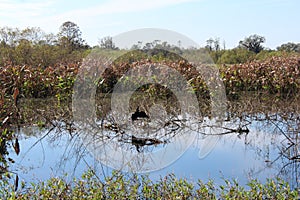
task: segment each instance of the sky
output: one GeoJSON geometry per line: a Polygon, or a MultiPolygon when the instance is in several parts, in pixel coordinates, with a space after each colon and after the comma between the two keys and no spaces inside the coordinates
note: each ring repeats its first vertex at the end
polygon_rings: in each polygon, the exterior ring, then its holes
{"type": "Polygon", "coordinates": [[[6,26],[15,28],[38,27],[48,33],[58,33],[61,25],[67,21],[72,21],[78,25],[82,33],[82,37],[92,46],[97,45],[99,40],[106,36],[115,36],[128,31],[144,28],[152,28],[165,29],[177,32],[186,36],[194,41],[201,46],[206,46],[206,41],[210,38],[219,38],[222,47],[231,48],[236,47],[241,39],[256,33],[267,38],[264,46],[273,49],[284,43],[291,42],[300,43],[300,0],[144,0],[91,0],[87,1],[65,0],[0,0],[0,27],[6,26]]]}

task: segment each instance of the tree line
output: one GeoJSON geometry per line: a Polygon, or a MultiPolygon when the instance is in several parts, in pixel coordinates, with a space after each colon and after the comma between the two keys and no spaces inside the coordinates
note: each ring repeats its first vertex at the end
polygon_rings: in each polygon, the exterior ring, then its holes
{"type": "Polygon", "coordinates": [[[18,65],[26,65],[45,66],[54,65],[58,63],[79,62],[86,53],[86,50],[90,49],[89,45],[82,38],[82,34],[79,28],[75,23],[68,21],[61,25],[57,34],[52,33],[48,34],[39,28],[34,27],[21,30],[17,28],[4,27],[0,29],[0,64],[3,65],[7,64],[18,65]]]}
{"type": "MultiPolygon", "coordinates": [[[[82,33],[78,25],[73,22],[67,21],[61,25],[57,34],[50,33],[46,33],[39,28],[34,27],[21,30],[17,28],[4,27],[0,29],[0,65],[8,65],[6,64],[19,65],[48,66],[64,63],[79,63],[92,49],[82,37],[82,33]]],[[[133,50],[139,49],[146,50],[157,48],[171,51],[181,55],[185,53],[195,54],[199,51],[207,51],[215,63],[222,64],[229,64],[244,63],[256,59],[263,59],[275,55],[300,53],[300,43],[295,43],[291,42],[280,45],[274,51],[263,46],[267,38],[255,34],[247,37],[240,41],[237,47],[230,49],[226,49],[224,41],[222,46],[219,38],[209,38],[206,42],[206,46],[199,49],[185,49],[180,46],[180,40],[177,45],[171,45],[164,41],[156,40],[143,44],[140,40],[130,48],[133,50]]],[[[98,45],[94,46],[94,48],[114,50],[119,50],[114,43],[112,37],[108,36],[100,40],[98,45]]]]}
{"type": "Polygon", "coordinates": [[[225,41],[222,50],[221,47],[219,38],[214,38],[216,39],[211,38],[206,41],[205,49],[208,50],[211,56],[215,63],[222,64],[234,64],[243,63],[254,60],[264,60],[269,57],[273,56],[277,56],[295,54],[300,54],[300,43],[296,43],[290,42],[283,44],[279,46],[274,50],[264,47],[263,45],[266,41],[266,37],[254,34],[246,37],[238,43],[237,47],[230,49],[225,49],[225,41]]]}

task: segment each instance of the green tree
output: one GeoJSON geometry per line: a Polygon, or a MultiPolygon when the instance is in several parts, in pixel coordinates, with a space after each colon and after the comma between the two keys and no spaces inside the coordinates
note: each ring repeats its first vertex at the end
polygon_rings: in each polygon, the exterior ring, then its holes
{"type": "Polygon", "coordinates": [[[20,40],[26,40],[32,43],[33,44],[37,44],[42,40],[44,39],[46,34],[45,35],[44,31],[37,27],[29,27],[20,31],[20,40]]]}
{"type": "Polygon", "coordinates": [[[79,26],[73,22],[67,21],[62,24],[60,28],[60,32],[58,34],[59,42],[60,46],[61,46],[67,49],[70,49],[71,51],[80,49],[84,48],[88,48],[88,46],[82,38],[82,33],[80,30],[79,26]]]}
{"type": "Polygon", "coordinates": [[[0,61],[1,63],[0,64],[3,64],[8,62],[14,64],[16,64],[15,56],[15,48],[18,43],[20,36],[20,30],[17,28],[4,27],[0,29],[0,61]]]}
{"type": "Polygon", "coordinates": [[[282,46],[277,47],[277,50],[280,51],[295,52],[300,52],[300,43],[296,44],[296,43],[289,42],[287,43],[280,45],[282,46]]]}
{"type": "Polygon", "coordinates": [[[239,42],[239,46],[248,49],[250,51],[255,52],[253,53],[258,53],[264,49],[265,48],[261,45],[266,41],[265,37],[254,34],[250,36],[245,38],[244,40],[239,42]]]}
{"type": "Polygon", "coordinates": [[[229,50],[225,50],[223,54],[222,54],[220,58],[217,62],[219,64],[233,64],[244,63],[248,61],[250,61],[254,59],[255,53],[246,49],[242,48],[236,48],[229,50]]]}
{"type": "Polygon", "coordinates": [[[15,49],[16,56],[15,59],[18,65],[19,64],[24,64],[29,65],[33,64],[32,61],[32,57],[33,49],[32,42],[28,40],[24,39],[21,39],[18,43],[18,44],[15,49]]]}
{"type": "Polygon", "coordinates": [[[109,49],[114,50],[118,49],[115,45],[115,44],[112,39],[112,37],[108,36],[103,38],[99,41],[100,48],[105,49],[109,49]]]}

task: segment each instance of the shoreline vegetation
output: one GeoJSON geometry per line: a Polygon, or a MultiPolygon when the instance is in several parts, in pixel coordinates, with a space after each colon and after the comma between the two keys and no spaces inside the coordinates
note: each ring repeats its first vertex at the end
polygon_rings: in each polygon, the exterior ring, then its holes
{"type": "MultiPolygon", "coordinates": [[[[0,140],[0,196],[5,198],[18,199],[60,198],[65,199],[115,198],[174,199],[178,198],[185,199],[193,198],[204,199],[299,199],[299,190],[290,188],[288,183],[278,179],[270,180],[263,184],[251,179],[247,187],[240,186],[237,181],[231,181],[225,180],[225,185],[217,186],[211,181],[205,184],[200,180],[195,184],[183,179],[178,179],[172,174],[155,183],[145,176],[130,175],[126,176],[118,172],[114,172],[111,177],[107,177],[105,181],[101,181],[97,176],[90,171],[83,174],[82,179],[68,183],[62,178],[53,178],[47,181],[30,185],[23,183],[15,193],[19,181],[17,175],[9,171],[9,165],[14,161],[9,158],[9,153],[12,149],[17,155],[20,150],[17,136],[14,134],[13,127],[20,127],[26,122],[25,115],[20,109],[20,100],[31,98],[55,98],[58,110],[63,102],[70,102],[73,94],[73,87],[77,76],[84,59],[93,51],[81,37],[81,33],[78,26],[71,22],[65,22],[57,35],[47,34],[38,28],[29,28],[22,30],[5,27],[0,29],[0,131],[1,135],[0,140]],[[16,184],[10,184],[14,176],[16,184]]],[[[286,100],[299,97],[300,85],[300,49],[299,44],[288,43],[282,45],[275,50],[264,49],[261,45],[264,40],[260,42],[255,50],[247,49],[246,38],[237,48],[226,50],[217,45],[218,40],[210,40],[207,46],[201,49],[181,49],[163,42],[152,44],[147,44],[143,47],[137,45],[112,63],[95,83],[97,89],[97,93],[110,95],[115,85],[122,76],[123,82],[127,80],[123,75],[128,70],[144,64],[154,65],[162,63],[176,70],[187,80],[198,99],[209,99],[208,85],[193,64],[182,58],[187,54],[191,57],[199,55],[199,52],[206,52],[212,59],[220,74],[220,78],[225,86],[227,98],[232,101],[239,100],[244,93],[261,93],[268,99],[268,96],[286,100]]],[[[115,47],[111,38],[107,37],[100,41],[95,51],[104,51],[114,55],[114,52],[123,51],[115,47]]],[[[168,98],[170,91],[165,88],[154,85],[147,85],[138,89],[143,92],[155,95],[152,91],[157,91],[164,97],[168,98]]],[[[32,122],[42,126],[46,124],[38,122],[32,122]]]]}
{"type": "Polygon", "coordinates": [[[64,177],[54,177],[44,182],[32,183],[28,185],[25,183],[21,183],[22,191],[14,191],[14,185],[6,186],[6,190],[0,191],[0,196],[10,199],[213,199],[291,199],[299,199],[298,192],[296,189],[291,189],[287,183],[279,179],[269,179],[264,183],[254,180],[249,181],[245,187],[240,185],[237,180],[224,180],[224,185],[217,185],[211,180],[205,183],[200,180],[194,181],[195,182],[180,178],[176,178],[174,174],[170,174],[154,182],[150,180],[147,175],[125,174],[115,171],[109,176],[105,177],[105,180],[101,180],[93,171],[89,170],[79,179],[75,179],[71,182],[67,182],[64,177]]]}

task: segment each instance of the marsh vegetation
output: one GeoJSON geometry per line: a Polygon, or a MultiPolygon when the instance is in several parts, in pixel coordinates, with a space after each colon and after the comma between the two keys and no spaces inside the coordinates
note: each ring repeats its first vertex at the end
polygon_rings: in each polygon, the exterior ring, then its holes
{"type": "Polygon", "coordinates": [[[246,48],[247,40],[242,41],[240,46],[232,50],[222,50],[211,40],[205,48],[197,49],[181,49],[163,42],[148,43],[143,47],[135,46],[130,50],[121,50],[114,46],[109,37],[91,52],[96,55],[106,55],[98,60],[87,56],[92,50],[80,37],[80,31],[76,24],[69,23],[62,26],[58,36],[44,34],[38,29],[29,29],[23,30],[3,28],[0,32],[1,38],[0,83],[0,179],[1,195],[19,199],[30,198],[106,198],[154,198],[158,197],[170,199],[177,197],[215,199],[219,198],[248,199],[254,198],[269,199],[282,199],[297,198],[300,184],[300,126],[300,104],[299,100],[300,78],[300,57],[297,48],[288,48],[292,45],[283,45],[276,51],[268,51],[258,46],[258,53],[246,48]],[[187,58],[200,57],[207,52],[217,65],[210,63],[211,59],[205,60],[201,63],[191,63],[187,58]],[[41,37],[31,39],[32,33],[40,33],[41,37]],[[217,92],[220,88],[224,90],[225,98],[217,92]],[[68,37],[67,31],[72,31],[74,37],[68,37]],[[38,174],[41,178],[33,179],[34,174],[38,174]],[[114,58],[112,62],[108,62],[107,57],[114,58]],[[64,29],[71,24],[72,30],[64,29]],[[135,172],[147,173],[141,175],[135,172]]]}

